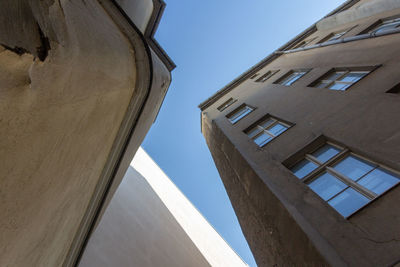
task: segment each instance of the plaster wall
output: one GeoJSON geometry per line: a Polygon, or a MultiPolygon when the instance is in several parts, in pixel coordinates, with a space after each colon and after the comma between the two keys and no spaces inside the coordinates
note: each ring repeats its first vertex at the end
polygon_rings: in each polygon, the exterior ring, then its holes
{"type": "MultiPolygon", "coordinates": [[[[348,146],[352,151],[393,169],[400,170],[400,126],[397,115],[400,111],[400,95],[385,93],[399,82],[398,71],[400,65],[399,34],[385,36],[313,49],[282,55],[259,71],[260,75],[270,70],[280,70],[277,74],[264,83],[257,83],[251,79],[246,80],[205,110],[202,115],[203,132],[236,211],[246,237],[258,263],[262,266],[279,263],[280,253],[268,248],[268,243],[281,242],[292,261],[298,261],[300,252],[306,255],[315,248],[327,263],[333,266],[389,266],[400,260],[400,210],[397,204],[400,198],[400,186],[396,187],[374,201],[348,219],[344,218],[295,177],[282,163],[287,159],[322,135],[348,146]],[[336,91],[308,86],[333,67],[353,67],[357,66],[380,66],[365,78],[345,91],[336,91]],[[294,126],[264,147],[260,149],[243,131],[267,113],[295,124],[294,126]],[[272,83],[292,69],[309,69],[310,72],[289,87],[272,83]],[[243,102],[257,108],[251,113],[233,126],[225,116],[243,102]],[[312,246],[306,241],[297,242],[290,236],[281,235],[277,237],[268,233],[269,226],[281,232],[301,230],[311,242],[312,246]],[[244,204],[240,204],[235,199],[241,189],[246,196],[243,201],[254,206],[256,219],[251,223],[244,204]],[[222,113],[215,108],[231,97],[239,100],[222,113]],[[299,228],[294,227],[288,218],[284,224],[278,219],[287,211],[299,228]],[[276,210],[277,219],[269,212],[282,204],[286,211],[276,210]],[[234,177],[228,170],[228,165],[237,176],[237,186],[231,186],[234,177]],[[264,234],[265,243],[256,239],[264,234]],[[266,186],[260,190],[259,180],[266,186]],[[272,254],[265,265],[265,256],[272,254]],[[222,153],[228,147],[230,152],[222,153]],[[270,191],[275,198],[269,198],[270,191]],[[290,252],[292,246],[297,248],[290,252]]],[[[310,37],[316,37],[315,44],[332,32],[353,28],[345,36],[355,36],[380,19],[400,14],[400,9],[393,9],[313,33],[310,37]]]]}
{"type": "Polygon", "coordinates": [[[0,191],[0,232],[0,266],[61,266],[81,221],[107,159],[131,98],[135,96],[134,86],[136,79],[135,53],[126,38],[98,2],[93,0],[73,1],[2,1],[2,19],[14,23],[15,31],[0,31],[0,42],[10,48],[23,47],[26,53],[20,55],[8,49],[0,48],[0,191]],[[40,31],[48,38],[50,49],[46,58],[39,60],[35,49],[41,44],[40,31]],[[19,36],[18,26],[26,32],[32,27],[32,34],[19,36]],[[5,14],[15,12],[15,8],[21,8],[19,16],[12,17],[5,14]]]}
{"type": "Polygon", "coordinates": [[[241,259],[229,246],[199,212],[148,155],[143,149],[139,148],[122,182],[115,193],[98,226],[92,235],[80,263],[80,267],[103,266],[209,266],[247,266],[241,259]]]}
{"type": "Polygon", "coordinates": [[[178,267],[193,266],[210,266],[207,261],[180,226],[177,221],[151,187],[144,177],[130,166],[125,176],[91,238],[79,264],[80,267],[105,267],[118,266],[122,267],[137,266],[147,267],[162,266],[174,266],[178,267]]]}
{"type": "Polygon", "coordinates": [[[317,23],[317,28],[320,30],[327,30],[347,23],[351,23],[354,21],[369,17],[385,12],[393,10],[400,8],[400,0],[379,0],[367,1],[363,0],[365,1],[361,1],[352,8],[349,9],[332,16],[330,16],[322,20],[317,23]]]}

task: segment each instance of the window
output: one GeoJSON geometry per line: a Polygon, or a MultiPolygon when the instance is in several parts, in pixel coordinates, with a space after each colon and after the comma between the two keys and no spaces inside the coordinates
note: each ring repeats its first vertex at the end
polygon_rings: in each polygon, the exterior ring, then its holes
{"type": "Polygon", "coordinates": [[[245,103],[238,108],[234,110],[234,111],[227,115],[228,120],[233,124],[234,124],[246,116],[254,110],[255,109],[251,107],[246,105],[245,103]]]}
{"type": "Polygon", "coordinates": [[[291,85],[307,73],[310,70],[293,70],[291,71],[290,71],[281,78],[274,82],[275,84],[279,84],[287,86],[289,86],[291,85]]]}
{"type": "Polygon", "coordinates": [[[340,69],[336,69],[329,72],[325,75],[310,85],[312,87],[323,88],[327,88],[333,90],[341,90],[341,91],[345,90],[360,80],[372,71],[370,70],[360,70],[340,69]]]}
{"type": "Polygon", "coordinates": [[[400,18],[395,18],[397,19],[389,19],[381,21],[380,21],[368,32],[373,33],[380,33],[388,30],[392,30],[400,27],[400,18]]]}
{"type": "Polygon", "coordinates": [[[308,40],[303,40],[297,44],[295,45],[291,48],[289,49],[292,49],[303,48],[307,46],[313,41],[319,37],[313,37],[315,38],[306,39],[308,40]]]}
{"type": "Polygon", "coordinates": [[[400,83],[396,85],[386,92],[387,93],[396,94],[400,94],[400,83]]]}
{"type": "Polygon", "coordinates": [[[326,142],[315,150],[305,156],[293,166],[290,168],[293,173],[313,190],[317,194],[344,217],[346,218],[353,214],[361,208],[400,182],[400,178],[399,174],[384,167],[352,152],[345,148],[330,142],[326,142]]]}
{"type": "Polygon", "coordinates": [[[245,132],[248,136],[250,138],[260,147],[265,145],[284,132],[293,125],[282,121],[269,115],[268,115],[257,122],[252,126],[245,130],[245,132]]]}
{"type": "Polygon", "coordinates": [[[229,98],[229,99],[219,106],[217,109],[221,112],[230,106],[238,100],[231,98],[229,98]]]}
{"type": "Polygon", "coordinates": [[[322,43],[326,42],[333,41],[340,39],[348,32],[356,26],[355,26],[350,29],[343,30],[338,32],[331,33],[320,41],[317,43],[322,43]]]}
{"type": "Polygon", "coordinates": [[[270,78],[278,72],[280,70],[273,70],[266,72],[266,73],[256,80],[256,82],[264,82],[270,78]]]}

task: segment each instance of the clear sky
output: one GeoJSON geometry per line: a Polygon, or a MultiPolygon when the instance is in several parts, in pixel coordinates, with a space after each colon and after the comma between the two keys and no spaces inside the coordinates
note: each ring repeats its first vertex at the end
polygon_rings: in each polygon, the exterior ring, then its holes
{"type": "Polygon", "coordinates": [[[256,265],[243,235],[216,168],[200,130],[200,111],[197,106],[242,73],[341,4],[343,0],[224,0],[165,0],[167,5],[156,35],[157,40],[178,66],[172,73],[172,82],[158,117],[142,145],[148,153],[239,255],[251,266],[256,265]]]}

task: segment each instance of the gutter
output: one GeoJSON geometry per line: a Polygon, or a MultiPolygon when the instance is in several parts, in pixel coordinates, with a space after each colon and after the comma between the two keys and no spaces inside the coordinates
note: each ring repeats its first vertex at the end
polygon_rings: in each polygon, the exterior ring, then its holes
{"type": "Polygon", "coordinates": [[[374,32],[347,37],[335,40],[317,44],[295,49],[287,50],[275,51],[274,54],[288,54],[301,51],[305,51],[317,48],[329,46],[338,44],[351,42],[368,39],[373,38],[400,33],[400,28],[396,28],[394,29],[388,30],[381,32],[376,33],[374,32]]]}
{"type": "Polygon", "coordinates": [[[313,33],[317,30],[316,25],[318,22],[328,17],[336,14],[346,10],[350,8],[361,0],[349,0],[344,3],[335,9],[319,20],[311,26],[295,37],[288,42],[277,50],[246,71],[226,86],[218,91],[212,96],[207,99],[201,103],[198,107],[203,111],[208,107],[214,103],[222,96],[227,93],[257,72],[257,71],[261,69],[281,55],[280,51],[287,50],[291,46],[296,43],[301,39],[305,38],[313,33]]]}

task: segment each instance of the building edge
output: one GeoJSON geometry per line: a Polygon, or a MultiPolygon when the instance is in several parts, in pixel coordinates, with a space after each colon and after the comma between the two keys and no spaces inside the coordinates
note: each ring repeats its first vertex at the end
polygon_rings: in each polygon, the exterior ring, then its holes
{"type": "Polygon", "coordinates": [[[216,93],[199,104],[198,107],[202,111],[213,104],[218,100],[224,95],[235,88],[244,81],[268,64],[273,61],[282,54],[281,51],[285,50],[294,44],[298,41],[310,35],[316,31],[316,26],[318,22],[328,17],[336,14],[346,10],[350,8],[361,0],[348,0],[309,27],[305,30],[277,49],[272,53],[250,68],[236,78],[224,87],[216,92],[216,93]]]}
{"type": "MultiPolygon", "coordinates": [[[[117,3],[115,0],[98,0],[99,3],[127,38],[135,52],[135,59],[137,70],[137,78],[134,87],[140,97],[132,97],[121,125],[98,183],[75,236],[62,265],[63,267],[78,266],[83,253],[90,237],[122,179],[132,159],[145,135],[148,130],[138,126],[140,120],[146,112],[146,105],[152,92],[162,90],[163,94],[162,99],[157,108],[156,116],[157,115],[168,89],[171,79],[170,71],[175,68],[175,64],[157,42],[155,41],[154,36],[163,11],[165,7],[165,3],[161,0],[153,0],[154,8],[149,22],[143,35],[121,7],[117,3]],[[133,134],[141,136],[138,138],[133,138],[133,134]],[[164,81],[157,76],[163,76],[164,81]]],[[[151,127],[147,124],[145,128],[151,127]]]]}

